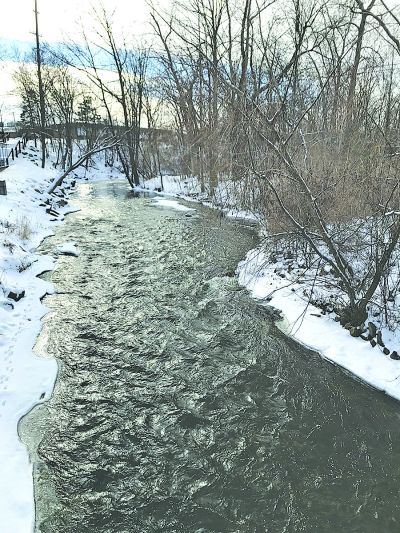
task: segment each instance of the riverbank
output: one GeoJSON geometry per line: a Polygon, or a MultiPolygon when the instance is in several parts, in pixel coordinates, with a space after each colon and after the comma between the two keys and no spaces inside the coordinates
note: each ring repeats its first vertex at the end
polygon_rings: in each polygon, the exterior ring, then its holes
{"type": "MultiPolygon", "coordinates": [[[[323,358],[351,373],[354,377],[400,401],[400,361],[396,359],[400,353],[400,328],[384,326],[383,312],[377,315],[376,308],[368,314],[380,334],[381,346],[375,334],[374,339],[368,339],[368,330],[363,337],[354,337],[336,321],[335,304],[339,296],[332,288],[329,277],[329,272],[323,273],[328,281],[316,287],[315,276],[313,272],[304,275],[304,270],[296,262],[296,258],[276,257],[272,258],[263,245],[247,253],[247,257],[238,266],[237,273],[240,283],[250,291],[253,297],[265,302],[279,310],[283,316],[281,326],[286,333],[304,345],[320,353],[323,358]],[[312,305],[317,299],[320,305],[312,305]]],[[[165,176],[163,180],[164,194],[183,198],[189,201],[195,201],[220,209],[225,216],[250,219],[262,223],[262,216],[242,208],[240,201],[241,193],[232,196],[229,184],[218,188],[216,192],[217,205],[212,205],[206,195],[201,194],[198,181],[194,178],[185,178],[165,176]]],[[[158,190],[160,186],[159,178],[146,182],[146,187],[152,190],[158,190]]]]}
{"type": "Polygon", "coordinates": [[[28,145],[25,151],[5,170],[0,174],[0,180],[6,180],[8,194],[0,197],[0,435],[0,503],[1,531],[26,532],[33,530],[34,508],[32,478],[32,468],[25,446],[20,442],[17,431],[18,422],[33,406],[47,400],[52,392],[57,373],[57,364],[54,358],[35,355],[33,348],[41,328],[41,320],[48,310],[40,301],[44,296],[54,291],[53,286],[38,277],[41,273],[53,269],[57,254],[70,252],[63,250],[54,250],[54,257],[36,254],[36,249],[44,239],[54,234],[54,228],[64,220],[65,215],[76,210],[68,204],[70,193],[77,179],[103,179],[111,172],[81,169],[66,179],[62,187],[50,196],[46,191],[51,181],[60,174],[48,160],[46,169],[40,169],[38,150],[33,146],[28,145]]]}
{"type": "MultiPolygon", "coordinates": [[[[335,319],[336,315],[332,310],[323,310],[310,302],[304,291],[306,286],[302,280],[296,281],[296,274],[278,269],[276,263],[271,262],[262,247],[249,252],[246,258],[238,266],[239,283],[248,288],[254,298],[264,301],[281,311],[284,319],[280,327],[288,334],[304,345],[319,352],[322,357],[334,364],[338,365],[364,382],[400,401],[400,361],[390,358],[391,352],[385,354],[382,347],[377,344],[373,347],[370,342],[359,337],[352,337],[347,329],[343,328],[335,319]]],[[[389,346],[400,346],[398,331],[391,331],[387,328],[381,328],[383,338],[389,346]]]]}

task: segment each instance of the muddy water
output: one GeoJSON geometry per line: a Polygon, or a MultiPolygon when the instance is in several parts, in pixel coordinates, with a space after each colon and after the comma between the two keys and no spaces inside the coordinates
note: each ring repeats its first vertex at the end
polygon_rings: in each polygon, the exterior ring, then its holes
{"type": "Polygon", "coordinates": [[[83,210],[73,215],[42,248],[50,253],[56,243],[78,240],[81,253],[78,258],[62,257],[51,277],[60,294],[45,299],[52,312],[46,320],[38,346],[57,357],[61,370],[51,402],[31,413],[22,423],[22,432],[35,462],[36,529],[41,532],[138,532],[310,532],[400,532],[400,404],[366,388],[283,335],[263,308],[251,299],[231,275],[237,263],[257,241],[252,228],[218,218],[216,213],[199,207],[192,217],[169,208],[156,207],[151,199],[127,195],[125,184],[82,185],[74,200],[83,210]]]}

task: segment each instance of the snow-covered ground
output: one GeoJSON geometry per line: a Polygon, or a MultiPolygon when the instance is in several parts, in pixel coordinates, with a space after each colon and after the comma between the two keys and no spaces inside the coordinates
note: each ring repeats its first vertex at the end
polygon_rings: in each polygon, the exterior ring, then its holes
{"type": "Polygon", "coordinates": [[[158,206],[162,206],[171,208],[182,211],[194,211],[194,209],[192,208],[187,207],[182,204],[181,204],[175,200],[165,199],[167,198],[154,197],[153,201],[155,201],[158,206]]]}
{"type": "Polygon", "coordinates": [[[142,186],[137,190],[145,190],[154,191],[161,195],[179,197],[188,201],[199,202],[206,206],[220,209],[225,216],[232,218],[240,218],[255,221],[259,221],[261,216],[248,209],[244,209],[241,205],[241,191],[240,182],[234,184],[231,181],[221,182],[216,189],[212,201],[207,193],[202,193],[199,180],[195,177],[167,176],[163,176],[161,188],[161,179],[158,177],[145,181],[142,186]]]}
{"type": "MultiPolygon", "coordinates": [[[[54,258],[36,254],[35,250],[44,238],[53,234],[55,226],[63,220],[65,214],[75,210],[67,204],[70,182],[77,177],[72,175],[63,186],[65,194],[61,196],[47,194],[46,190],[53,179],[59,175],[59,171],[54,170],[48,161],[46,170],[41,169],[38,160],[38,150],[29,144],[22,154],[5,170],[0,173],[0,180],[6,180],[8,194],[0,197],[0,473],[0,531],[6,533],[23,533],[32,531],[34,519],[32,468],[25,446],[19,440],[17,430],[18,420],[35,405],[48,399],[52,392],[57,373],[57,364],[54,358],[34,354],[33,347],[41,327],[41,320],[48,310],[41,303],[42,296],[53,291],[52,285],[37,277],[40,273],[53,269],[54,258]]],[[[86,173],[84,169],[79,169],[80,177],[104,179],[112,174],[111,169],[104,169],[99,161],[99,169],[86,173]]],[[[75,243],[66,243],[54,250],[54,255],[63,254],[75,255],[79,253],[75,243]]],[[[121,175],[115,170],[114,177],[121,175]]],[[[13,139],[8,145],[16,144],[13,139]]]]}
{"type": "Polygon", "coordinates": [[[26,449],[19,440],[17,433],[18,420],[34,405],[50,396],[57,371],[56,360],[40,358],[31,351],[41,327],[41,319],[46,311],[39,299],[53,288],[36,275],[53,267],[53,258],[35,255],[34,250],[45,237],[52,234],[54,222],[49,221],[55,216],[46,213],[44,201],[47,195],[41,193],[55,175],[55,171],[49,169],[44,171],[34,164],[37,156],[35,150],[29,149],[30,158],[21,156],[7,169],[0,174],[0,180],[6,180],[8,195],[0,197],[0,436],[0,463],[1,467],[0,486],[0,530],[22,532],[31,530],[33,517],[32,473],[26,449]]]}
{"type": "MultiPolygon", "coordinates": [[[[356,376],[361,380],[395,398],[400,400],[400,361],[391,359],[389,354],[385,355],[382,348],[378,344],[373,348],[369,342],[359,337],[355,338],[335,320],[335,313],[331,312],[323,313],[321,309],[309,303],[309,297],[304,295],[304,284],[294,281],[290,276],[276,273],[276,264],[272,264],[261,248],[250,251],[245,259],[238,266],[239,282],[248,288],[253,296],[258,299],[263,300],[283,313],[283,321],[281,325],[285,332],[304,344],[317,351],[325,358],[331,362],[340,366],[356,376]]],[[[382,328],[383,337],[388,346],[400,346],[398,333],[382,328]]]]}

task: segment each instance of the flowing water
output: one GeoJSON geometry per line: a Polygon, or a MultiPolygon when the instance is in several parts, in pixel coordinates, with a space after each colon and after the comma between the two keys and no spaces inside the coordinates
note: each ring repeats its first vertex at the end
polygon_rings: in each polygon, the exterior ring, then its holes
{"type": "Polygon", "coordinates": [[[70,240],[79,241],[80,257],[61,257],[51,278],[60,294],[45,299],[52,312],[45,321],[38,346],[58,358],[60,370],[52,400],[23,419],[20,430],[35,463],[36,528],[41,532],[71,533],[224,532],[332,532],[387,533],[400,531],[400,404],[362,385],[280,333],[265,308],[253,301],[232,275],[235,265],[257,241],[253,228],[220,218],[216,212],[199,207],[193,215],[155,205],[151,199],[127,194],[125,184],[82,185],[73,201],[83,209],[57,230],[56,238],[47,240],[42,250],[51,252],[55,244],[70,240]]]}

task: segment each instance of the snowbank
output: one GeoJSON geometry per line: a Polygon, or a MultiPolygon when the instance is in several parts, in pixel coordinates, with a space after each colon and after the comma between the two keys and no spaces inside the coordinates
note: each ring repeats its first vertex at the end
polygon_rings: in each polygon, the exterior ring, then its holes
{"type": "Polygon", "coordinates": [[[199,180],[195,177],[167,176],[163,176],[162,180],[158,177],[144,181],[142,187],[136,189],[140,191],[152,191],[162,195],[182,198],[187,201],[196,202],[211,208],[216,208],[223,212],[225,216],[230,218],[245,219],[253,221],[259,221],[261,216],[248,209],[243,209],[240,198],[242,194],[239,182],[234,183],[230,180],[220,182],[215,191],[212,200],[207,192],[201,192],[201,188],[199,180]]]}
{"type": "Polygon", "coordinates": [[[175,209],[181,211],[195,211],[195,209],[187,207],[174,200],[170,200],[160,197],[154,197],[153,199],[157,204],[157,205],[175,209]]]}
{"type": "MultiPolygon", "coordinates": [[[[245,260],[239,264],[238,269],[239,282],[249,289],[253,297],[263,300],[279,310],[284,314],[284,320],[282,326],[285,332],[303,344],[317,351],[327,360],[342,367],[364,382],[400,401],[400,361],[392,360],[389,355],[385,355],[381,347],[377,344],[373,349],[370,343],[364,340],[350,336],[349,331],[345,329],[334,320],[334,313],[323,314],[320,309],[309,303],[303,292],[305,286],[274,272],[276,266],[269,261],[262,249],[257,249],[249,252],[245,260]]],[[[395,333],[384,330],[383,336],[400,347],[400,340],[395,333]]]]}

